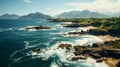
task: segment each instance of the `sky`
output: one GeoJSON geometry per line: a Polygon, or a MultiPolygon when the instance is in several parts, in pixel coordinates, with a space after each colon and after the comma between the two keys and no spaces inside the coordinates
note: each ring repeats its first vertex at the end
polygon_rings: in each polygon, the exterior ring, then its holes
{"type": "Polygon", "coordinates": [[[39,12],[45,14],[53,16],[57,14],[64,13],[62,12],[76,11],[89,10],[95,12],[103,13],[104,14],[109,14],[120,13],[120,0],[0,0],[0,15],[7,13],[10,14],[25,15],[31,13],[39,12]]]}

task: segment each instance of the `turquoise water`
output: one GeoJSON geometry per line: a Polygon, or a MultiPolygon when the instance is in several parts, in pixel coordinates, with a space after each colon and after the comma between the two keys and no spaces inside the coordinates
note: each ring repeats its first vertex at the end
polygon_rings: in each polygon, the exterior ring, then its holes
{"type": "Polygon", "coordinates": [[[74,50],[67,53],[65,49],[56,49],[59,44],[62,43],[68,43],[73,45],[92,45],[92,43],[97,42],[103,41],[102,40],[92,35],[88,35],[70,36],[64,36],[63,33],[66,33],[72,31],[77,31],[86,30],[83,28],[65,28],[60,24],[65,24],[65,22],[58,23],[45,21],[35,20],[0,20],[0,67],[98,67],[98,65],[100,65],[102,66],[101,67],[106,67],[104,63],[102,63],[100,64],[96,63],[94,59],[88,58],[87,60],[83,60],[75,61],[67,60],[65,59],[69,57],[74,54],[73,53],[74,50]],[[25,30],[26,27],[39,26],[39,25],[46,26],[52,27],[51,28],[50,30],[25,30]],[[34,50],[35,48],[39,48],[44,52],[37,54],[32,52],[33,48],[34,50]],[[101,65],[102,64],[103,64],[103,66],[101,65]]]}

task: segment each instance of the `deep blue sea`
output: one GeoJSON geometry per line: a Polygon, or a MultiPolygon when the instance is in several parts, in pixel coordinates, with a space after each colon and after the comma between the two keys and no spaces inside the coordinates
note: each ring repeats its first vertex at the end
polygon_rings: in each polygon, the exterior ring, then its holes
{"type": "Polygon", "coordinates": [[[83,28],[65,28],[61,25],[67,24],[70,22],[53,22],[38,20],[0,20],[0,67],[100,67],[108,67],[103,63],[96,63],[95,59],[89,58],[86,60],[72,61],[70,57],[75,55],[73,53],[74,50],[69,51],[71,52],[66,52],[66,50],[64,49],[56,49],[60,43],[68,43],[73,45],[92,45],[92,43],[103,41],[95,36],[91,35],[67,36],[65,36],[62,34],[73,31],[76,31],[87,30],[83,28]],[[41,26],[39,25],[44,26],[48,26],[52,28],[48,30],[25,30],[25,28],[36,26],[41,26]],[[31,51],[34,49],[37,49],[35,48],[40,48],[43,52],[39,53],[35,53],[31,51]],[[65,58],[69,58],[69,60],[67,59],[65,58]]]}

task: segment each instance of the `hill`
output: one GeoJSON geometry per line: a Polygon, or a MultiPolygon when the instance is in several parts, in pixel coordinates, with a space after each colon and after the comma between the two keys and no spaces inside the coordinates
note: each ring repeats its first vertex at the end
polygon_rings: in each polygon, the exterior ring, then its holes
{"type": "Polygon", "coordinates": [[[21,16],[14,14],[10,14],[12,15],[8,14],[2,14],[4,15],[0,16],[0,19],[17,19],[21,16]]]}
{"type": "Polygon", "coordinates": [[[35,13],[31,13],[27,15],[22,16],[18,19],[20,19],[31,20],[29,19],[35,20],[46,19],[50,19],[52,17],[48,15],[47,15],[37,12],[35,13]]]}
{"type": "Polygon", "coordinates": [[[93,12],[86,10],[82,10],[84,11],[75,11],[65,12],[56,16],[58,18],[92,18],[90,17],[97,18],[108,18],[108,16],[106,16],[106,15],[95,12],[93,12]]]}

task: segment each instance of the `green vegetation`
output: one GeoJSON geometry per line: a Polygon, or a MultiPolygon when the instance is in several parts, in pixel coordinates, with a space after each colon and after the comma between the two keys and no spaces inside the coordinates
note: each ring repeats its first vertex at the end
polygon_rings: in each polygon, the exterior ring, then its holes
{"type": "Polygon", "coordinates": [[[91,24],[93,26],[98,27],[98,30],[103,30],[103,29],[108,31],[110,35],[120,36],[120,17],[112,17],[110,18],[61,18],[53,19],[53,21],[62,22],[70,22],[84,24],[91,24]]]}
{"type": "Polygon", "coordinates": [[[116,48],[120,48],[120,40],[115,40],[117,41],[111,41],[112,46],[114,46],[116,48]]]}

